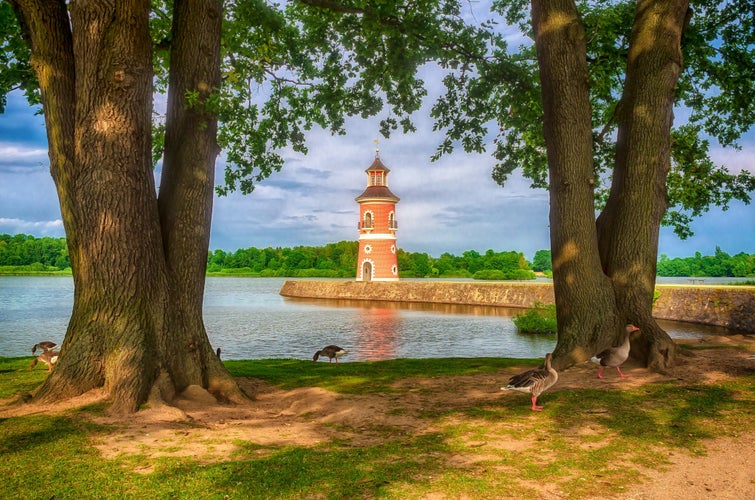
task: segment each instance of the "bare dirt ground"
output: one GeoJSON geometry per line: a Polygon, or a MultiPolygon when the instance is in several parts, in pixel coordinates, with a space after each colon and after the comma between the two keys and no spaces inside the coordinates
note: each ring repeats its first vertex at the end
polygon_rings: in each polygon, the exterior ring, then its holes
{"type": "MultiPolygon", "coordinates": [[[[253,395],[253,402],[243,406],[221,406],[201,388],[190,388],[170,406],[162,405],[144,410],[126,420],[109,417],[97,417],[97,422],[114,426],[107,438],[93,441],[105,457],[138,454],[147,457],[141,472],[150,473],[150,458],[164,456],[190,456],[205,462],[226,461],[243,441],[260,445],[259,454],[267,453],[265,446],[313,446],[336,438],[349,440],[353,446],[377,444],[386,438],[385,434],[373,430],[384,425],[408,435],[437,431],[420,415],[423,410],[443,408],[470,408],[484,405],[503,397],[520,398],[522,405],[529,405],[529,397],[518,393],[500,393],[500,384],[526,366],[492,374],[407,380],[401,382],[396,393],[361,395],[340,394],[319,388],[280,389],[256,379],[238,379],[246,394],[253,395]]],[[[703,455],[674,450],[668,452],[671,465],[660,470],[642,470],[643,481],[627,487],[625,493],[611,498],[632,499],[755,499],[755,428],[754,424],[739,430],[736,437],[722,437],[705,442],[703,455]]],[[[606,370],[607,379],[598,382],[604,387],[619,390],[676,378],[688,383],[716,383],[731,377],[755,373],[755,336],[738,336],[682,341],[724,347],[691,351],[693,356],[681,356],[678,365],[670,375],[661,375],[627,362],[622,368],[628,379],[618,379],[614,370],[606,370]],[[749,349],[726,348],[745,345],[749,349]]],[[[10,406],[0,404],[0,417],[34,413],[54,413],[100,401],[103,394],[94,391],[64,405],[37,407],[32,405],[10,406]]],[[[588,362],[563,371],[553,391],[596,386],[596,366],[588,362]]],[[[537,445],[535,436],[495,444],[508,450],[531,449],[537,445]]],[[[559,492],[543,486],[540,498],[560,498],[559,492]]],[[[459,466],[467,465],[468,457],[459,456],[459,466]]],[[[547,407],[547,393],[539,400],[547,407]]]]}

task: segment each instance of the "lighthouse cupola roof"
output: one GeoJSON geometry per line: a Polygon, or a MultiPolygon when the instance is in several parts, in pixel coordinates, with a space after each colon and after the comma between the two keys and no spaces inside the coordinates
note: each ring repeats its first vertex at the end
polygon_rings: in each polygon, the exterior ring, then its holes
{"type": "Polygon", "coordinates": [[[383,164],[378,155],[376,155],[375,159],[371,165],[365,171],[368,177],[368,182],[366,190],[355,199],[360,203],[367,201],[385,201],[398,202],[399,198],[390,191],[387,184],[387,177],[390,169],[383,164]]]}
{"type": "Polygon", "coordinates": [[[378,156],[376,156],[372,164],[364,171],[368,173],[373,172],[380,172],[389,173],[390,169],[384,165],[378,156]]]}

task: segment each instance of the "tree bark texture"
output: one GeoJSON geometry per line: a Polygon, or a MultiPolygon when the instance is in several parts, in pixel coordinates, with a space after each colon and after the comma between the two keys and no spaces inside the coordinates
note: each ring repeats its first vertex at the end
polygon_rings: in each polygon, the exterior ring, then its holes
{"type": "Polygon", "coordinates": [[[212,107],[212,98],[218,94],[221,82],[220,65],[222,6],[221,0],[178,0],[174,3],[165,145],[159,196],[160,217],[166,259],[173,286],[171,293],[175,298],[173,337],[169,343],[180,347],[167,359],[172,366],[171,372],[182,378],[175,380],[177,386],[202,385],[217,395],[235,393],[237,386],[229,377],[211,346],[203,323],[202,312],[206,267],[212,215],[215,160],[219,152],[217,141],[217,119],[212,107]],[[190,92],[195,96],[190,103],[187,96],[190,92]]]}
{"type": "Polygon", "coordinates": [[[675,344],[652,318],[652,304],[655,285],[657,254],[661,220],[666,210],[666,181],[670,167],[670,133],[673,122],[674,95],[682,66],[681,39],[689,1],[642,0],[637,2],[627,61],[625,89],[619,105],[619,121],[616,158],[610,194],[606,207],[597,222],[601,256],[605,272],[612,279],[621,318],[640,327],[640,334],[633,339],[632,356],[645,360],[649,367],[662,370],[674,365],[675,344]]]}
{"type": "Polygon", "coordinates": [[[554,288],[559,328],[559,336],[554,355],[554,365],[560,368],[588,359],[619,334],[622,326],[618,318],[610,281],[602,271],[594,222],[594,184],[591,117],[584,31],[572,0],[532,1],[532,16],[540,73],[544,114],[543,125],[549,169],[550,191],[550,227],[554,288]]]}
{"type": "MultiPolygon", "coordinates": [[[[209,218],[211,211],[212,174],[217,147],[212,141],[210,148],[199,155],[208,165],[190,164],[187,171],[163,180],[167,187],[202,172],[199,182],[207,182],[198,206],[176,211],[181,196],[191,196],[182,185],[164,203],[166,209],[160,218],[151,162],[152,63],[148,0],[108,2],[81,0],[70,3],[70,23],[64,0],[20,0],[11,2],[33,52],[33,63],[41,88],[50,148],[51,171],[58,191],[74,277],[74,306],[60,357],[52,373],[35,394],[36,400],[49,401],[75,396],[96,387],[104,387],[111,399],[113,412],[133,412],[146,401],[158,379],[179,391],[193,383],[208,387],[209,382],[237,397],[239,390],[214,356],[201,320],[204,273],[199,273],[197,256],[189,262],[189,276],[174,277],[178,258],[201,254],[205,263],[209,238],[198,236],[194,226],[209,218]],[[168,236],[164,241],[161,223],[165,225],[168,236]],[[191,250],[174,250],[177,245],[191,250]],[[180,289],[180,297],[170,296],[180,289]]],[[[180,131],[173,141],[192,143],[199,139],[182,137],[180,131]]],[[[173,165],[189,160],[187,155],[173,159],[173,165]]],[[[182,61],[174,64],[198,66],[197,62],[182,61]]]]}

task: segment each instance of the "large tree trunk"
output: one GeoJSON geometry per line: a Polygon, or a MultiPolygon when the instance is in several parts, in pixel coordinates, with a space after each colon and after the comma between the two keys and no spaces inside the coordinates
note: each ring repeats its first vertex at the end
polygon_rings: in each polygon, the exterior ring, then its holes
{"type": "Polygon", "coordinates": [[[548,158],[550,190],[550,227],[554,286],[559,334],[553,364],[559,368],[586,360],[619,336],[623,326],[617,314],[610,280],[603,273],[600,261],[594,219],[594,179],[592,153],[592,131],[584,30],[572,0],[536,1],[532,1],[532,15],[540,74],[544,112],[543,125],[548,158]]]}
{"type": "Polygon", "coordinates": [[[202,311],[213,202],[214,169],[219,147],[216,141],[217,119],[211,101],[217,95],[221,83],[220,60],[222,5],[221,0],[177,0],[174,5],[165,147],[159,198],[160,217],[167,263],[173,286],[172,291],[175,301],[173,331],[166,348],[173,353],[167,359],[176,378],[174,382],[180,389],[190,385],[201,385],[217,395],[238,399],[237,388],[210,345],[203,322],[202,311]],[[196,94],[193,105],[186,100],[187,91],[196,94]]]}
{"type": "MultiPolygon", "coordinates": [[[[133,3],[118,2],[110,6],[97,2],[76,2],[71,7],[75,84],[75,110],[73,162],[61,176],[58,187],[65,209],[67,234],[74,236],[68,241],[75,287],[73,311],[58,365],[37,393],[37,398],[45,400],[76,395],[98,385],[104,385],[111,397],[115,411],[132,411],[147,397],[153,380],[157,358],[155,340],[165,329],[167,281],[161,249],[154,183],[150,169],[151,52],[148,25],[149,1],[140,0],[133,3]]],[[[54,95],[57,89],[53,87],[48,90],[54,95]]],[[[41,87],[47,84],[40,78],[41,87]]]]}
{"type": "MultiPolygon", "coordinates": [[[[156,385],[178,391],[190,384],[199,384],[230,400],[242,396],[213,353],[200,317],[212,198],[212,175],[217,146],[207,135],[215,130],[213,121],[207,134],[198,133],[195,115],[183,120],[180,100],[173,105],[171,141],[186,144],[181,148],[166,144],[173,155],[163,181],[162,222],[166,228],[164,239],[151,165],[151,128],[152,68],[148,0],[97,2],[80,0],[71,4],[70,23],[63,0],[17,0],[12,3],[33,53],[33,62],[42,92],[50,149],[51,171],[57,187],[71,259],[75,289],[73,311],[56,368],[35,394],[37,400],[47,401],[74,396],[100,386],[109,393],[114,411],[135,412],[156,385]],[[197,155],[190,154],[192,145],[198,149],[197,155]],[[194,194],[198,199],[181,204],[194,194]]],[[[210,10],[182,10],[187,4],[175,2],[182,13],[174,34],[186,43],[177,53],[173,69],[194,65],[180,73],[179,85],[200,86],[187,75],[196,74],[211,89],[219,69],[195,66],[216,65],[221,14],[215,1],[209,4],[210,10]],[[199,63],[184,56],[193,49],[213,54],[199,63]],[[201,39],[199,47],[192,47],[190,37],[201,39]],[[190,24],[197,18],[209,24],[190,24]]]]}
{"type": "Polygon", "coordinates": [[[680,43],[689,1],[644,0],[637,3],[628,55],[625,88],[619,107],[619,122],[616,159],[610,196],[605,209],[597,221],[602,262],[606,273],[613,281],[617,303],[622,320],[640,326],[640,335],[633,338],[632,355],[653,368],[661,371],[673,365],[676,350],[673,342],[652,318],[652,305],[655,282],[659,232],[662,218],[666,210],[666,181],[670,166],[670,132],[673,120],[674,95],[682,65],[680,43]]]}

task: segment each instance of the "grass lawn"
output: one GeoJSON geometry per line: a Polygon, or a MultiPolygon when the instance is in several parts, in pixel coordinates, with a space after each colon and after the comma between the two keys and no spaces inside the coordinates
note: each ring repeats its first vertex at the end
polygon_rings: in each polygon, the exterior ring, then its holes
{"type": "MultiPolygon", "coordinates": [[[[374,417],[359,422],[335,418],[336,410],[321,409],[289,415],[283,424],[300,423],[329,437],[315,442],[271,443],[251,435],[233,439],[233,451],[219,460],[198,456],[170,457],[176,441],[162,443],[166,457],[153,450],[106,457],[93,443],[104,444],[123,429],[117,424],[96,423],[105,410],[102,404],[67,410],[58,414],[39,413],[0,418],[0,499],[162,498],[210,499],[239,498],[526,498],[557,497],[562,498],[617,497],[649,472],[669,466],[669,452],[704,454],[706,440],[752,432],[755,419],[755,385],[752,373],[730,376],[716,382],[686,382],[672,379],[630,386],[598,385],[592,375],[583,387],[554,388],[540,398],[544,412],[531,412],[527,395],[491,393],[490,380],[503,382],[516,366],[535,365],[542,360],[487,358],[454,358],[327,364],[301,360],[225,361],[231,374],[264,384],[269,396],[252,401],[251,405],[274,404],[285,397],[331,394],[341,413],[375,404],[374,417]]],[[[28,370],[31,358],[0,358],[0,399],[7,400],[19,392],[30,391],[45,379],[46,370],[28,370]]],[[[174,433],[196,437],[204,425],[200,421],[185,421],[174,433]]],[[[186,437],[186,447],[196,438],[186,437]]]]}

